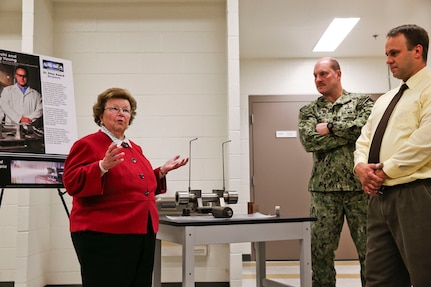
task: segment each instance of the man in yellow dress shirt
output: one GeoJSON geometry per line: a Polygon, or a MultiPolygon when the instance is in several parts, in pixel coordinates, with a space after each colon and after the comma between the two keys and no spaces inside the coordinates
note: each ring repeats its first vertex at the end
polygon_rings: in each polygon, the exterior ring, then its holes
{"type": "Polygon", "coordinates": [[[389,119],[381,144],[378,163],[368,163],[370,146],[377,126],[390,101],[398,91],[398,87],[381,96],[376,102],[371,114],[356,143],[355,158],[355,172],[360,179],[364,192],[371,196],[368,211],[367,235],[366,274],[366,287],[427,287],[431,286],[431,274],[429,270],[431,263],[431,184],[431,72],[426,65],[429,43],[428,33],[422,28],[416,25],[402,25],[391,30],[387,35],[385,50],[388,64],[394,76],[408,86],[392,113],[389,119]]]}

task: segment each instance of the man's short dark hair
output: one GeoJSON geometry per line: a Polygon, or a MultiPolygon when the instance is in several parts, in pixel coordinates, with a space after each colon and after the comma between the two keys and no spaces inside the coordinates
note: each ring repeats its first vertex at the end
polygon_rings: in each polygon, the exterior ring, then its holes
{"type": "Polygon", "coordinates": [[[387,35],[387,38],[393,37],[399,34],[403,34],[407,41],[407,47],[410,52],[415,46],[420,45],[423,47],[422,57],[425,63],[427,62],[427,58],[429,45],[429,37],[427,31],[421,27],[414,24],[405,24],[407,25],[402,25],[394,28],[389,31],[387,35]]]}

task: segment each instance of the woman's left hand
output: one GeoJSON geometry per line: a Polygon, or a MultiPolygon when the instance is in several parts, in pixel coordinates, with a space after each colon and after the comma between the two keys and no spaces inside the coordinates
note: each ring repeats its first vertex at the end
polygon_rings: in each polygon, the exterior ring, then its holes
{"type": "Polygon", "coordinates": [[[180,157],[181,156],[177,155],[176,156],[167,161],[162,167],[161,165],[162,173],[166,174],[170,171],[178,168],[187,164],[189,160],[189,158],[180,159],[180,157]]]}

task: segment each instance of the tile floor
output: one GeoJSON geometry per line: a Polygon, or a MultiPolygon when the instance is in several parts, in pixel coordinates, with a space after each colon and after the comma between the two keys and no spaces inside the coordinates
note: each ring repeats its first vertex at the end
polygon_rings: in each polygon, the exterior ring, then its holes
{"type": "MultiPolygon", "coordinates": [[[[299,262],[295,261],[271,261],[267,263],[267,277],[278,282],[295,286],[300,286],[299,267],[299,262]]],[[[337,287],[361,287],[361,284],[359,274],[359,263],[356,261],[336,261],[335,267],[337,272],[337,287]]],[[[255,274],[255,264],[254,260],[249,262],[243,262],[243,282],[242,287],[256,287],[255,274]]]]}

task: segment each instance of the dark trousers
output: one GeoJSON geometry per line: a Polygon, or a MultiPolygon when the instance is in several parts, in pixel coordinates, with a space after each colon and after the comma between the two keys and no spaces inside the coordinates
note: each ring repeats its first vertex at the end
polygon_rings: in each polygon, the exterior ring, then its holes
{"type": "Polygon", "coordinates": [[[419,180],[409,184],[405,184],[382,190],[384,194],[371,198],[368,211],[366,269],[366,287],[411,287],[427,287],[431,286],[431,275],[430,271],[431,263],[431,181],[419,180]]]}
{"type": "Polygon", "coordinates": [[[71,234],[73,243],[81,266],[81,274],[83,287],[151,287],[154,262],[154,254],[156,237],[151,226],[151,221],[149,219],[148,234],[111,234],[89,231],[74,232],[71,234]]]}

